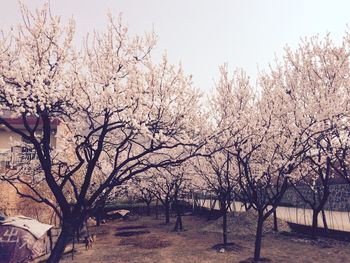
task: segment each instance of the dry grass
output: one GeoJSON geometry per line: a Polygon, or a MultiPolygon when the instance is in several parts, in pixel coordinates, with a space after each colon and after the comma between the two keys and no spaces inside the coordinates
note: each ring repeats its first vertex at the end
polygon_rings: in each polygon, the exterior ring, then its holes
{"type": "MultiPolygon", "coordinates": [[[[221,233],[204,231],[204,229],[214,222],[209,222],[205,219],[191,216],[184,216],[183,221],[186,231],[178,232],[172,232],[174,220],[171,225],[165,225],[163,220],[156,220],[152,217],[143,217],[135,221],[122,220],[110,221],[98,228],[90,228],[91,233],[97,230],[101,233],[91,249],[86,252],[84,246],[78,247],[78,251],[73,261],[70,256],[60,262],[67,263],[84,263],[88,262],[101,263],[185,263],[226,263],[249,262],[254,250],[254,238],[248,230],[246,236],[239,236],[229,233],[228,241],[233,243],[232,247],[223,253],[219,253],[215,244],[222,242],[221,233]],[[126,237],[116,236],[116,230],[120,232],[128,232],[147,231],[151,232],[126,237]]],[[[349,243],[336,241],[329,246],[325,246],[320,239],[318,244],[298,236],[268,233],[263,236],[261,256],[275,263],[330,263],[339,263],[350,262],[350,247],[349,243]]],[[[244,229],[240,229],[240,234],[244,234],[244,229]]]]}

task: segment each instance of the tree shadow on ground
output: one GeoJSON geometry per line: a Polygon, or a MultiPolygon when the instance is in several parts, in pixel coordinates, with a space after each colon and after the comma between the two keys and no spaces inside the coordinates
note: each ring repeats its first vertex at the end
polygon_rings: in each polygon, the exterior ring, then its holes
{"type": "Polygon", "coordinates": [[[134,226],[130,226],[120,227],[116,228],[117,231],[130,230],[138,229],[142,229],[147,228],[146,226],[142,225],[132,225],[134,226]]]}
{"type": "Polygon", "coordinates": [[[263,258],[261,258],[258,260],[254,260],[253,258],[249,258],[245,260],[239,261],[239,263],[252,263],[267,262],[271,262],[271,259],[262,257],[263,258]]]}
{"type": "Polygon", "coordinates": [[[124,237],[137,236],[150,233],[151,232],[147,230],[143,230],[141,231],[129,231],[117,232],[115,235],[115,236],[120,237],[124,237]]]}
{"type": "Polygon", "coordinates": [[[165,248],[171,246],[171,242],[165,239],[157,237],[158,236],[144,236],[140,237],[133,237],[122,239],[119,244],[123,246],[126,245],[131,245],[138,248],[145,249],[156,249],[165,248]]]}
{"type": "Polygon", "coordinates": [[[344,239],[339,239],[327,237],[313,237],[309,235],[301,233],[295,232],[281,232],[276,237],[283,239],[292,240],[290,241],[301,243],[306,243],[310,244],[314,246],[317,246],[321,248],[326,248],[341,247],[348,246],[349,242],[348,240],[344,239]]]}

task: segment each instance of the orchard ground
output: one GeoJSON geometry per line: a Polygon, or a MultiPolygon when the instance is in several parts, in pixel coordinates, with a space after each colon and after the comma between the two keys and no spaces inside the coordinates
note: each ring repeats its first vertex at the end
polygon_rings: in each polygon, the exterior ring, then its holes
{"type": "MultiPolygon", "coordinates": [[[[173,262],[180,263],[231,262],[244,262],[253,255],[254,245],[254,236],[250,234],[236,236],[232,230],[229,234],[229,242],[234,243],[223,254],[214,246],[221,242],[221,234],[217,231],[207,231],[209,225],[214,223],[203,217],[188,215],[183,217],[185,231],[177,232],[172,231],[175,219],[173,217],[170,225],[165,225],[163,218],[156,219],[152,217],[137,217],[126,220],[118,220],[110,221],[99,227],[90,227],[90,232],[97,234],[97,239],[90,250],[86,250],[84,244],[80,243],[76,247],[77,251],[72,261],[71,254],[66,255],[61,262],[81,263],[92,262],[96,263],[100,262],[113,263],[136,262],[140,263],[145,262],[169,263],[173,262]]],[[[282,232],[264,234],[262,248],[262,257],[271,262],[291,262],[296,263],[301,262],[305,263],[312,262],[324,263],[333,262],[350,262],[350,243],[331,239],[319,238],[315,240],[291,233],[282,232]]]]}

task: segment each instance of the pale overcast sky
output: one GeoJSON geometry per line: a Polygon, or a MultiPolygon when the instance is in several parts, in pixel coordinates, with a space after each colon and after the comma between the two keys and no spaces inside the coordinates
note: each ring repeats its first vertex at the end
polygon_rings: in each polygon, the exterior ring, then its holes
{"type": "MultiPolygon", "coordinates": [[[[157,56],[166,50],[172,63],[181,61],[187,73],[194,75],[194,85],[207,91],[213,87],[213,80],[218,78],[218,65],[228,62],[231,69],[242,66],[254,80],[258,71],[258,66],[263,70],[273,59],[275,54],[282,54],[283,47],[287,44],[295,48],[301,37],[319,34],[323,36],[329,31],[336,41],[340,41],[350,21],[350,1],[346,0],[218,0],[126,0],[50,0],[51,12],[66,18],[73,15],[77,23],[77,37],[81,38],[87,32],[103,28],[106,23],[106,14],[109,10],[116,15],[123,13],[123,21],[129,25],[130,31],[138,33],[147,32],[154,30],[159,36],[159,41],[155,52],[157,56]]],[[[18,2],[14,0],[0,0],[0,27],[6,29],[20,21],[20,14],[18,2]]],[[[42,4],[44,0],[23,0],[30,8],[34,9],[42,4]]]]}

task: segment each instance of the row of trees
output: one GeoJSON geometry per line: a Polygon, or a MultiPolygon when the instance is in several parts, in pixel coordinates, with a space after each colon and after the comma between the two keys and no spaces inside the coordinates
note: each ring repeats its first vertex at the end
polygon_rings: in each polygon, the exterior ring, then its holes
{"type": "Polygon", "coordinates": [[[131,37],[119,19],[115,20],[108,15],[108,26],[104,32],[97,32],[86,38],[84,49],[73,48],[74,20],[63,26],[59,18],[51,15],[47,5],[33,13],[22,6],[23,23],[16,32],[12,31],[0,41],[0,109],[2,113],[0,124],[20,136],[33,147],[38,157],[38,162],[31,162],[33,174],[9,171],[2,177],[16,187],[20,195],[48,205],[55,210],[61,221],[61,231],[48,262],[58,262],[68,241],[76,229],[90,216],[100,209],[114,188],[121,185],[131,178],[150,170],[176,165],[199,153],[206,140],[203,136],[203,122],[199,108],[199,92],[192,87],[191,77],[184,74],[181,68],[170,64],[165,56],[158,64],[151,61],[151,52],[157,39],[154,34],[131,37]],[[9,122],[8,118],[20,119],[24,126],[20,127],[9,122]],[[43,191],[37,191],[38,182],[42,182],[47,188],[47,194],[43,191]],[[52,135],[54,122],[59,122],[58,134],[52,135]],[[17,185],[24,184],[27,190],[24,194],[17,185]],[[58,146],[53,147],[54,140],[58,146]]]}
{"type": "Polygon", "coordinates": [[[349,128],[349,56],[350,46],[349,38],[347,34],[340,46],[334,45],[328,35],[322,41],[317,37],[305,39],[296,51],[286,48],[284,59],[270,66],[269,72],[261,73],[258,87],[252,87],[249,83],[249,79],[242,70],[235,71],[230,78],[226,65],[220,68],[220,77],[210,103],[210,117],[207,125],[216,135],[206,145],[207,156],[192,158],[192,167],[188,168],[194,185],[202,185],[203,190],[209,190],[217,196],[223,216],[223,242],[227,244],[226,215],[231,203],[235,199],[244,202],[248,208],[256,210],[258,215],[254,259],[259,260],[263,225],[264,221],[274,213],[288,187],[293,187],[300,196],[313,210],[312,226],[315,230],[318,225],[318,216],[322,212],[325,227],[327,228],[324,212],[324,208],[330,193],[329,187],[333,179],[349,182],[348,166],[349,128]],[[307,187],[312,194],[306,194],[299,190],[301,185],[307,187]]]}
{"type": "Polygon", "coordinates": [[[310,204],[314,211],[313,226],[317,226],[317,215],[321,212],[329,194],[329,182],[332,177],[340,176],[350,183],[348,168],[349,126],[349,64],[350,38],[347,34],[340,46],[334,45],[329,37],[305,39],[295,51],[287,48],[283,59],[271,66],[269,71],[260,73],[258,86],[252,86],[243,70],[237,70],[230,76],[226,65],[220,67],[220,77],[210,101],[201,105],[201,95],[192,86],[191,77],[186,75],[181,68],[170,64],[165,55],[160,63],[154,63],[150,54],[157,40],[154,34],[131,37],[120,21],[108,16],[109,22],[107,29],[86,38],[84,48],[75,48],[72,44],[74,33],[74,20],[63,26],[59,18],[51,15],[47,5],[33,14],[22,6],[24,23],[17,29],[4,36],[0,43],[0,124],[23,138],[36,152],[38,160],[29,164],[33,173],[9,171],[1,177],[15,187],[20,195],[49,205],[61,219],[61,233],[47,262],[58,262],[70,237],[86,218],[99,211],[115,188],[136,177],[141,190],[147,189],[167,206],[178,197],[179,189],[186,184],[215,193],[220,204],[224,222],[224,244],[227,240],[226,222],[227,211],[234,198],[241,200],[249,207],[257,211],[257,227],[254,260],[259,260],[264,221],[275,212],[288,186],[308,185],[320,201],[310,204]],[[24,126],[13,125],[8,118],[19,118],[24,126]],[[59,131],[53,135],[53,124],[59,122],[59,131]],[[31,191],[24,193],[17,187],[19,183],[31,191]],[[37,191],[38,184],[45,186],[46,191],[37,191]],[[164,188],[162,194],[153,190],[164,188]],[[170,188],[175,194],[168,195],[170,188]]]}
{"type": "Polygon", "coordinates": [[[177,216],[177,220],[173,231],[183,230],[181,217],[183,213],[182,205],[183,205],[184,198],[188,192],[192,190],[192,181],[187,172],[181,165],[169,168],[164,168],[145,175],[133,178],[132,180],[128,182],[127,193],[121,196],[126,197],[135,201],[145,202],[147,211],[146,210],[147,215],[150,215],[151,207],[156,202],[156,217],[158,217],[158,204],[161,204],[164,209],[165,217],[165,225],[170,223],[171,210],[175,212],[177,216]]]}
{"type": "Polygon", "coordinates": [[[261,73],[257,87],[250,86],[248,77],[241,71],[235,72],[230,78],[226,66],[221,68],[221,75],[212,101],[213,125],[221,134],[208,144],[213,144],[212,148],[220,149],[209,157],[201,158],[197,169],[207,183],[205,187],[216,193],[224,213],[228,210],[224,200],[232,200],[231,196],[246,203],[247,207],[256,210],[258,215],[254,260],[259,260],[263,225],[266,219],[274,213],[288,187],[292,186],[313,210],[312,228],[318,227],[318,215],[322,211],[330,193],[329,186],[333,178],[348,180],[349,114],[349,72],[349,54],[350,48],[349,36],[346,35],[340,47],[334,45],[328,35],[322,41],[317,37],[305,39],[296,51],[286,48],[284,59],[270,66],[269,72],[261,73]],[[311,198],[298,189],[302,185],[307,186],[313,194],[311,198]]]}

